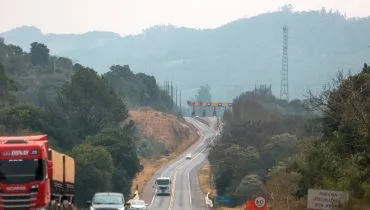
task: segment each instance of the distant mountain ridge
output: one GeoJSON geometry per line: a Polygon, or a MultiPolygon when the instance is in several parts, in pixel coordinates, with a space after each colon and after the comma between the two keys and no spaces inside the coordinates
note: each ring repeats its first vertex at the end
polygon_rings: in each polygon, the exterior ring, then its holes
{"type": "Polygon", "coordinates": [[[274,94],[278,95],[280,86],[280,78],[282,47],[282,26],[286,24],[289,28],[289,83],[291,98],[302,96],[307,88],[316,89],[329,81],[336,71],[340,69],[358,72],[365,61],[370,62],[370,18],[348,19],[338,13],[322,11],[300,12],[281,11],[259,15],[251,18],[240,19],[214,29],[200,30],[171,26],[154,26],[137,35],[122,37],[118,34],[110,32],[91,32],[75,35],[42,34],[40,30],[34,27],[22,27],[0,34],[0,37],[4,37],[6,42],[18,45],[27,51],[31,42],[36,41],[43,42],[51,49],[51,53],[72,58],[77,62],[89,65],[101,73],[106,72],[112,64],[129,64],[133,70],[155,75],[159,80],[170,79],[182,89],[185,100],[194,95],[196,89],[202,84],[208,83],[211,87],[212,94],[214,100],[230,101],[243,91],[249,90],[261,84],[271,84],[274,94]]]}

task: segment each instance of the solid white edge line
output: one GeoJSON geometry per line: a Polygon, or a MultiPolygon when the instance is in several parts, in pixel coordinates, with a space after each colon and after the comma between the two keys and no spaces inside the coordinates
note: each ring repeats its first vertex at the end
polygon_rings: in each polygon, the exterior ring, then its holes
{"type": "Polygon", "coordinates": [[[191,170],[189,170],[188,175],[188,184],[189,190],[188,188],[189,194],[189,198],[190,206],[192,206],[192,200],[191,189],[190,178],[190,174],[191,170]]]}
{"type": "Polygon", "coordinates": [[[148,206],[149,207],[151,207],[155,200],[156,196],[156,192],[155,192],[151,202],[148,206]]]}

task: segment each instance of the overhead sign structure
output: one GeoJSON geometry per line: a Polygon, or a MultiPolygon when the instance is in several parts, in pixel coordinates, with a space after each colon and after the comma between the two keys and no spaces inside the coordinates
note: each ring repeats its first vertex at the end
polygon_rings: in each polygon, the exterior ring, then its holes
{"type": "Polygon", "coordinates": [[[309,189],[308,191],[307,206],[308,209],[319,210],[332,210],[336,205],[340,204],[344,204],[348,203],[349,197],[349,193],[344,191],[323,190],[317,189],[309,189]]]}
{"type": "Polygon", "coordinates": [[[233,104],[232,103],[218,102],[199,102],[187,101],[187,103],[189,106],[206,107],[232,107],[233,104]]]}

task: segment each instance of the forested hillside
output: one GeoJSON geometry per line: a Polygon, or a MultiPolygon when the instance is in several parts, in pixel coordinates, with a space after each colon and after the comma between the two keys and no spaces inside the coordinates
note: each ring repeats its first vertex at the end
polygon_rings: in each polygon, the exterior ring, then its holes
{"type": "Polygon", "coordinates": [[[290,103],[280,100],[273,96],[270,89],[264,88],[253,91],[244,93],[234,100],[233,105],[233,112],[225,112],[223,120],[225,124],[221,136],[212,148],[209,156],[216,188],[219,195],[231,196],[232,201],[232,205],[240,205],[246,200],[257,194],[266,192],[263,182],[267,179],[268,170],[278,162],[283,159],[289,156],[295,151],[295,147],[301,137],[307,135],[304,125],[307,114],[303,108],[303,103],[297,100],[290,103]]]}
{"type": "Polygon", "coordinates": [[[30,39],[46,43],[57,56],[67,56],[90,66],[101,72],[106,72],[112,64],[117,62],[128,63],[135,70],[155,75],[158,80],[173,80],[183,91],[183,97],[188,98],[194,95],[194,89],[199,87],[206,80],[211,87],[214,100],[230,101],[244,91],[253,88],[255,84],[272,84],[273,93],[277,94],[280,87],[280,78],[282,47],[282,26],[286,24],[289,28],[289,72],[290,90],[292,98],[301,97],[305,93],[305,89],[320,87],[333,76],[338,69],[357,71],[360,64],[368,59],[369,52],[370,18],[348,18],[337,12],[327,11],[291,12],[288,7],[285,10],[263,14],[257,16],[237,20],[214,29],[200,30],[170,26],[156,26],[148,29],[137,35],[121,37],[117,34],[106,32],[91,32],[79,35],[42,34],[37,28],[20,28],[1,34],[7,43],[19,44],[24,48],[29,46],[30,39]]]}
{"type": "MultiPolygon", "coordinates": [[[[133,120],[130,119],[125,101],[133,106],[152,106],[164,111],[172,111],[173,102],[169,96],[159,89],[154,78],[143,74],[133,74],[128,66],[113,66],[109,72],[102,76],[92,69],[78,64],[73,65],[70,59],[50,56],[46,45],[36,42],[31,44],[30,54],[25,52],[17,46],[0,43],[0,135],[30,134],[41,133],[48,134],[51,147],[71,155],[76,159],[76,201],[79,206],[84,206],[86,201],[97,191],[112,191],[121,192],[129,197],[133,178],[143,168],[140,164],[138,150],[141,152],[138,142],[142,143],[133,120]]],[[[151,150],[146,153],[151,154],[151,150]]]]}
{"type": "Polygon", "coordinates": [[[287,103],[277,99],[264,89],[245,93],[234,100],[233,113],[227,111],[224,116],[225,123],[221,137],[211,151],[209,158],[212,168],[213,176],[218,195],[231,196],[231,206],[239,205],[252,196],[260,193],[265,194],[275,210],[306,209],[308,188],[314,188],[332,190],[341,190],[349,192],[350,200],[347,206],[340,209],[363,209],[368,206],[370,180],[368,176],[369,160],[369,121],[369,83],[370,68],[365,64],[359,74],[349,76],[339,73],[334,82],[319,94],[310,93],[308,100],[302,101],[297,100],[287,103]]]}
{"type": "MultiPolygon", "coordinates": [[[[70,58],[50,56],[50,51],[47,46],[41,43],[34,42],[29,46],[30,54],[15,45],[7,45],[0,41],[0,61],[3,65],[6,73],[13,80],[18,91],[14,94],[21,101],[33,103],[39,106],[44,106],[50,99],[54,98],[59,90],[65,82],[70,81],[72,75],[79,69],[84,68],[81,64],[73,64],[70,58]]],[[[151,76],[141,73],[134,74],[128,65],[121,66],[119,65],[114,65],[102,76],[129,108],[145,106],[149,106],[159,110],[172,113],[178,111],[170,95],[159,87],[155,78],[151,76]]]]}

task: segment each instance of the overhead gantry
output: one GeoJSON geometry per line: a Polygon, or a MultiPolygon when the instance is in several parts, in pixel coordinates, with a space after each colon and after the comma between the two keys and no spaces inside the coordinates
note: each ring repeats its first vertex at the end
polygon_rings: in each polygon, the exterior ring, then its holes
{"type": "MultiPolygon", "coordinates": [[[[192,107],[193,107],[192,116],[196,116],[195,109],[195,107],[213,107],[213,116],[217,116],[217,112],[216,109],[219,108],[224,107],[225,110],[230,107],[231,108],[233,104],[234,103],[216,102],[201,102],[187,101],[187,104],[192,107]]],[[[204,109],[203,112],[203,117],[205,117],[206,113],[204,109]]]]}

